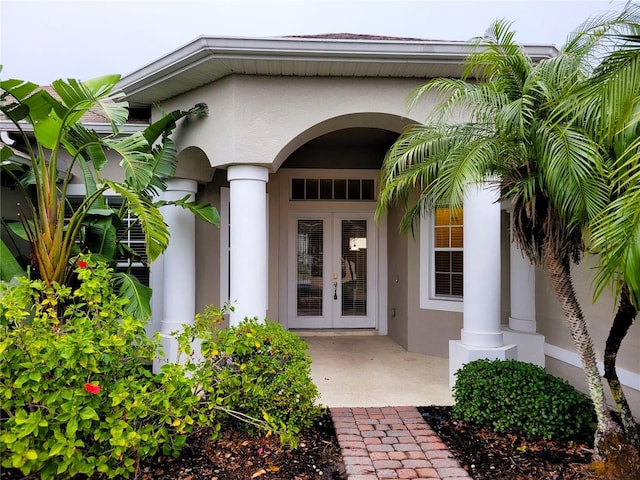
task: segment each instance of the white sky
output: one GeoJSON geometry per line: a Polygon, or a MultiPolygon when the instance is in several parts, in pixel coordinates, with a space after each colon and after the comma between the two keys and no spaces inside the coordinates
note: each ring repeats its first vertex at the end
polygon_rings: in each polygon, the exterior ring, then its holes
{"type": "Polygon", "coordinates": [[[18,78],[46,85],[57,78],[86,79],[109,73],[127,74],[191,41],[200,35],[258,37],[329,33],[351,33],[447,40],[467,40],[482,33],[495,19],[502,18],[512,21],[519,42],[562,45],[570,32],[592,15],[622,8],[625,2],[621,0],[376,0],[224,0],[108,0],[43,1],[39,0],[0,0],[0,62],[3,66],[0,79],[18,78]]]}

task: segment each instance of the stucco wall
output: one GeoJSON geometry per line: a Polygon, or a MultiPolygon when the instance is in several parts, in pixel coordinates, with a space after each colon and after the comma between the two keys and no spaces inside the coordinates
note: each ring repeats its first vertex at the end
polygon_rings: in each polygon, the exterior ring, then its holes
{"type": "Polygon", "coordinates": [[[409,314],[408,351],[443,357],[448,357],[448,350],[449,340],[459,339],[462,326],[462,313],[434,310],[420,309],[420,238],[418,229],[416,229],[415,241],[410,238],[408,242],[408,296],[409,314]]]}
{"type": "MultiPolygon", "coordinates": [[[[220,306],[220,229],[225,226],[216,227],[203,221],[196,221],[195,225],[196,233],[196,295],[195,312],[203,312],[206,305],[213,305],[220,306]]],[[[196,200],[205,203],[209,203],[220,211],[220,186],[225,184],[226,178],[225,172],[219,170],[214,177],[214,181],[206,185],[200,185],[196,200]]]]}
{"type": "Polygon", "coordinates": [[[387,245],[389,282],[388,283],[388,335],[406,349],[409,349],[409,306],[407,301],[409,280],[407,268],[408,242],[407,236],[399,234],[398,227],[401,216],[399,209],[391,208],[387,216],[388,226],[387,232],[388,238],[387,245]]]}
{"type": "MultiPolygon", "coordinates": [[[[203,101],[209,105],[209,117],[190,123],[187,131],[178,127],[175,138],[180,148],[196,144],[204,151],[213,166],[224,166],[230,163],[272,164],[275,170],[298,148],[313,138],[336,129],[360,126],[400,131],[408,116],[406,98],[411,89],[420,84],[418,80],[392,79],[323,78],[232,76],[164,102],[163,109],[186,108],[203,101]],[[370,124],[362,124],[362,120],[353,114],[385,113],[392,117],[372,116],[370,124]],[[390,125],[395,119],[396,125],[390,125]]],[[[423,120],[434,102],[425,101],[410,114],[414,121],[423,120]]]]}
{"type": "MultiPolygon", "coordinates": [[[[616,309],[612,295],[606,291],[595,304],[592,299],[595,258],[586,258],[581,265],[573,267],[572,272],[576,294],[581,304],[592,340],[598,361],[602,360],[605,343],[616,309]]],[[[553,292],[546,272],[538,270],[536,280],[537,316],[538,330],[545,335],[547,344],[571,352],[575,351],[568,329],[557,300],[553,292]]],[[[617,368],[634,374],[637,382],[637,376],[640,372],[640,363],[638,355],[640,348],[640,326],[636,320],[630,329],[622,344],[618,357],[617,368]]],[[[581,391],[586,392],[587,388],[583,373],[580,369],[570,365],[564,361],[552,358],[547,354],[547,368],[550,372],[565,377],[581,391]]],[[[635,399],[631,406],[636,415],[640,415],[640,391],[627,388],[627,392],[632,395],[629,400],[635,399]]]]}

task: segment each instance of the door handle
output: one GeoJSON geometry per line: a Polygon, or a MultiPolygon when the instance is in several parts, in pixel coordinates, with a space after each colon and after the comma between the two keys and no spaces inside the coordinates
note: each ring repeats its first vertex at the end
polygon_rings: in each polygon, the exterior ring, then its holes
{"type": "Polygon", "coordinates": [[[332,282],[334,283],[334,300],[338,300],[337,291],[337,286],[338,282],[336,281],[332,282]]]}

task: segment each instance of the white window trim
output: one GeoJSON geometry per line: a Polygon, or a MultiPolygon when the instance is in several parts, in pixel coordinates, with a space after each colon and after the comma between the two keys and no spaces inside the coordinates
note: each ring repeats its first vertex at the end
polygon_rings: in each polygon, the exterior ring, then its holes
{"type": "Polygon", "coordinates": [[[434,278],[433,273],[434,269],[433,250],[434,239],[433,230],[433,214],[427,213],[420,219],[419,232],[420,268],[420,279],[419,283],[420,295],[420,309],[447,311],[458,312],[463,312],[463,300],[456,298],[447,299],[443,297],[435,297],[434,293],[434,278]]]}

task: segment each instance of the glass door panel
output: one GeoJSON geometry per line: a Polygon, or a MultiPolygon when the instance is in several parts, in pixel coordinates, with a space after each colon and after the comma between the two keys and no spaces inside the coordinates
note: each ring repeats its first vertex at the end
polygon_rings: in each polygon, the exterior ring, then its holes
{"type": "Polygon", "coordinates": [[[297,316],[323,316],[323,285],[324,281],[323,266],[323,233],[324,229],[323,220],[308,220],[298,219],[297,224],[297,249],[296,253],[297,265],[297,273],[296,312],[297,316]]]}
{"type": "Polygon", "coordinates": [[[336,328],[374,328],[376,324],[375,303],[377,283],[373,261],[376,257],[375,239],[371,237],[373,214],[349,214],[338,212],[295,215],[290,219],[289,242],[288,292],[287,310],[289,315],[288,322],[290,328],[313,329],[336,328]]]}
{"type": "Polygon", "coordinates": [[[342,279],[341,316],[367,316],[367,223],[365,219],[355,220],[342,219],[341,223],[342,279]]]}

